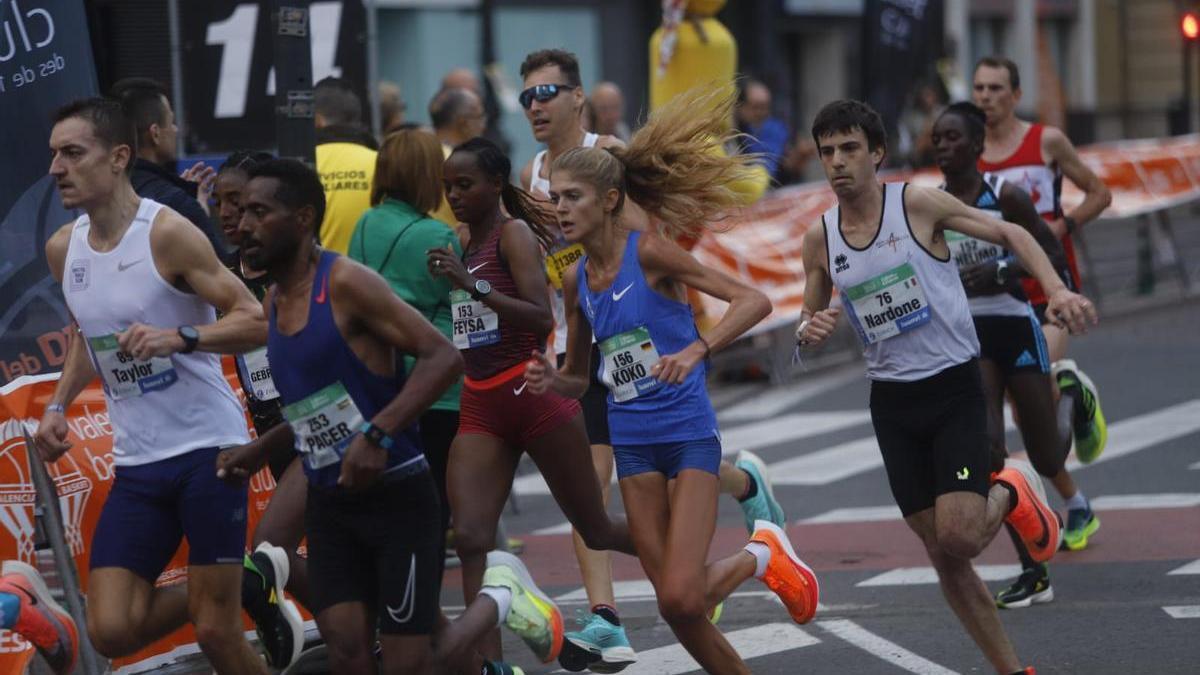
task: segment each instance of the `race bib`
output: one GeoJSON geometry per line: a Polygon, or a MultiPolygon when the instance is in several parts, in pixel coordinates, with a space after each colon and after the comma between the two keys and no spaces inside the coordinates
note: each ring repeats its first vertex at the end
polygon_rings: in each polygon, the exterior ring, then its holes
{"type": "Polygon", "coordinates": [[[455,289],[450,293],[451,308],[453,320],[453,343],[460,350],[490,345],[499,342],[500,337],[498,316],[495,312],[480,301],[472,299],[469,293],[460,289],[455,289]]]}
{"type": "Polygon", "coordinates": [[[546,272],[551,285],[560,292],[563,287],[563,275],[567,269],[584,255],[583,246],[577,243],[566,246],[551,253],[545,258],[546,272]]]}
{"type": "Polygon", "coordinates": [[[335,464],[340,460],[353,437],[363,425],[364,419],[343,385],[339,382],[322,389],[301,400],[284,407],[282,412],[294,431],[296,448],[310,469],[316,470],[335,464]]]}
{"type": "Polygon", "coordinates": [[[148,392],[166,389],[180,379],[169,357],[153,357],[148,360],[137,360],[129,354],[120,350],[116,336],[110,335],[88,338],[88,343],[94,355],[105,387],[110,397],[115,400],[140,396],[148,392]]]}
{"type": "Polygon", "coordinates": [[[845,295],[850,301],[855,315],[859,320],[860,331],[865,344],[871,344],[917,328],[930,321],[931,314],[927,299],[909,262],[898,267],[854,286],[845,289],[845,295]]]}
{"type": "Polygon", "coordinates": [[[602,355],[603,373],[602,379],[613,393],[615,402],[625,402],[663,385],[651,375],[651,368],[659,359],[659,355],[645,327],[640,327],[614,336],[600,342],[599,347],[602,355]]]}
{"type": "Polygon", "coordinates": [[[267,347],[262,347],[236,356],[244,381],[255,399],[262,401],[269,401],[278,398],[279,394],[274,384],[267,356],[267,347]]]}
{"type": "Polygon", "coordinates": [[[1004,248],[1000,245],[985,241],[951,230],[944,230],[945,238],[952,257],[960,268],[1001,259],[1006,255],[1004,248]]]}

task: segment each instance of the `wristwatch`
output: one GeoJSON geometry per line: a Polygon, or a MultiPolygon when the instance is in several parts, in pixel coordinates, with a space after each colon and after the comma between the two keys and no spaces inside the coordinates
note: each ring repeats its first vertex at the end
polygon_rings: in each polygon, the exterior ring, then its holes
{"type": "Polygon", "coordinates": [[[184,342],[184,347],[179,353],[186,354],[191,353],[197,348],[200,337],[198,332],[195,326],[185,325],[178,328],[178,334],[184,342]]]}
{"type": "Polygon", "coordinates": [[[1007,284],[1009,264],[1007,260],[1002,260],[997,263],[995,274],[995,280],[998,286],[1004,286],[1007,284]]]}
{"type": "Polygon", "coordinates": [[[367,441],[385,450],[389,450],[394,444],[393,439],[381,428],[370,422],[364,422],[360,430],[367,441]]]}
{"type": "Polygon", "coordinates": [[[492,289],[492,285],[486,280],[480,279],[475,281],[474,288],[471,294],[472,299],[479,300],[491,293],[492,289]]]}

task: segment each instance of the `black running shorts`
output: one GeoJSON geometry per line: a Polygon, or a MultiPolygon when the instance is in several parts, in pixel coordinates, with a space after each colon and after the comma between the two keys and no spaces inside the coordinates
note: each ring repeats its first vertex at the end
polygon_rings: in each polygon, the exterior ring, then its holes
{"type": "Polygon", "coordinates": [[[989,315],[972,317],[980,344],[980,357],[996,364],[1005,375],[1026,373],[1046,374],[1051,371],[1047,344],[1040,323],[1032,313],[1025,316],[1001,316],[989,315]]]}
{"type": "Polygon", "coordinates": [[[911,382],[872,381],[870,404],[872,420],[893,495],[905,518],[934,506],[937,497],[951,492],[966,491],[986,496],[990,486],[990,464],[986,406],[977,360],[973,359],[927,378],[911,382]]]}
{"type": "MultiPolygon", "coordinates": [[[[601,361],[601,356],[597,344],[593,343],[591,351],[589,370],[589,385],[580,402],[584,417],[585,425],[590,445],[611,445],[611,441],[607,414],[608,410],[608,389],[600,380],[598,376],[598,368],[601,361]]],[[[561,367],[565,359],[565,353],[558,356],[558,365],[561,367]]]]}
{"type": "Polygon", "coordinates": [[[344,602],[362,602],[377,613],[381,633],[419,636],[432,634],[439,606],[444,539],[436,487],[428,470],[407,476],[384,480],[364,492],[352,494],[309,487],[306,520],[311,602],[310,608],[317,616],[325,609],[344,602]]]}

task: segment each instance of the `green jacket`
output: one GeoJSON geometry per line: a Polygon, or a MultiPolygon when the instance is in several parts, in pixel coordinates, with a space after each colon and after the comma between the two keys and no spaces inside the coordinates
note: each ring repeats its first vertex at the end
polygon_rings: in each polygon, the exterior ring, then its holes
{"type": "MultiPolygon", "coordinates": [[[[348,250],[349,257],[379,272],[387,281],[398,296],[417,310],[448,338],[452,339],[452,323],[449,299],[451,284],[446,278],[435,278],[428,272],[426,250],[451,246],[457,254],[462,254],[458,236],[444,223],[419,212],[406,203],[388,198],[365,212],[356,225],[348,250]]],[[[460,379],[433,405],[433,409],[458,411],[461,385],[460,379]]],[[[404,355],[405,371],[410,372],[415,360],[413,356],[404,355]]]]}

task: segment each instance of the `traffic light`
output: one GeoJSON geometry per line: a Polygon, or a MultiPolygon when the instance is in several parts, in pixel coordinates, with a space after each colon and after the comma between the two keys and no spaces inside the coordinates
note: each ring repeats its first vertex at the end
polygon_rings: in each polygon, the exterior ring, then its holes
{"type": "Polygon", "coordinates": [[[1200,36],[1200,18],[1198,18],[1197,13],[1192,11],[1188,11],[1183,14],[1180,25],[1182,34],[1185,40],[1190,41],[1196,41],[1200,36]]]}

